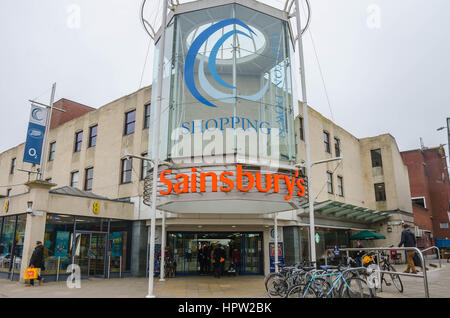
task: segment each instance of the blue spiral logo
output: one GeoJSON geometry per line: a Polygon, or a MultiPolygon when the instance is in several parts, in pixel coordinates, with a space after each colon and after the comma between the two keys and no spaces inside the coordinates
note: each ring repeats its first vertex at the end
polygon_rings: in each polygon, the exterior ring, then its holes
{"type": "MultiPolygon", "coordinates": [[[[196,58],[202,45],[217,31],[227,26],[236,24],[241,26],[256,36],[256,33],[247,25],[238,19],[230,18],[212,25],[203,31],[192,43],[189,49],[186,57],[184,73],[186,85],[193,96],[202,103],[210,107],[217,107],[202,95],[197,88],[194,79],[194,66],[196,58]]],[[[263,89],[254,95],[246,96],[223,93],[215,88],[207,79],[204,68],[206,56],[204,53],[201,58],[199,66],[198,79],[200,85],[204,92],[205,92],[214,99],[227,103],[234,104],[237,97],[253,101],[260,100],[268,89],[269,81],[267,81],[263,89]]],[[[217,83],[226,88],[235,89],[236,87],[229,84],[222,79],[217,72],[216,61],[219,50],[226,40],[235,34],[240,34],[251,39],[251,36],[239,30],[233,30],[224,34],[214,45],[210,53],[208,63],[209,71],[212,77],[217,83]]]]}

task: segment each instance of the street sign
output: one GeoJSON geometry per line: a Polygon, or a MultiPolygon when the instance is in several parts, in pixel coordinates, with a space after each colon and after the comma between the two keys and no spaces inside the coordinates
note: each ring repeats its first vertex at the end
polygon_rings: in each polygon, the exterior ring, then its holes
{"type": "Polygon", "coordinates": [[[30,119],[28,127],[24,153],[23,162],[26,162],[35,164],[40,165],[41,161],[41,156],[44,137],[45,133],[45,129],[47,117],[47,109],[41,107],[36,105],[32,105],[31,108],[30,119]]]}

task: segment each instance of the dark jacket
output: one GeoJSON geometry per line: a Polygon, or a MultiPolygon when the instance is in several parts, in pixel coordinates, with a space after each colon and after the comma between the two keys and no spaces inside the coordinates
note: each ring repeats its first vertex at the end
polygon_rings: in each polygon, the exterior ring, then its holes
{"type": "Polygon", "coordinates": [[[34,250],[30,260],[29,266],[34,266],[35,268],[39,268],[44,269],[44,249],[42,245],[38,246],[34,249],[34,250]]]}
{"type": "Polygon", "coordinates": [[[399,246],[400,248],[403,244],[404,247],[416,247],[416,240],[415,236],[409,229],[405,229],[404,231],[403,229],[401,236],[401,240],[399,246]]]}
{"type": "Polygon", "coordinates": [[[218,247],[214,249],[214,259],[215,263],[219,263],[220,262],[220,258],[224,258],[225,260],[226,255],[224,254],[226,254],[224,249],[218,247]]]}

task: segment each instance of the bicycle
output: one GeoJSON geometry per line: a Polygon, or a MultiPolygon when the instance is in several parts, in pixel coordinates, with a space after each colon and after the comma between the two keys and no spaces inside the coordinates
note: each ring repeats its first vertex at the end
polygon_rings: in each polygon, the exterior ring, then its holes
{"type": "MultiPolygon", "coordinates": [[[[391,283],[388,282],[386,278],[387,274],[390,277],[392,282],[397,290],[401,293],[402,293],[404,289],[402,281],[399,274],[389,274],[381,273],[380,280],[382,285],[384,281],[385,286],[391,286],[391,283]]],[[[395,273],[397,272],[395,268],[390,264],[389,257],[382,251],[380,254],[380,270],[383,271],[393,272],[395,273]]],[[[372,261],[369,263],[376,264],[375,253],[372,252],[365,255],[372,257],[372,261]]],[[[392,247],[394,246],[389,246],[392,247]]]]}
{"type": "Polygon", "coordinates": [[[326,273],[316,274],[313,275],[306,286],[298,285],[291,287],[287,294],[286,298],[325,298],[332,297],[355,298],[373,298],[374,296],[371,289],[367,285],[366,281],[362,279],[355,273],[366,269],[362,268],[349,268],[342,271],[339,265],[335,268],[327,266],[321,266],[322,269],[326,270],[326,273]],[[337,278],[331,280],[331,283],[325,279],[335,277],[337,278]]]}
{"type": "Polygon", "coordinates": [[[304,280],[303,276],[307,274],[310,271],[315,269],[315,267],[309,267],[302,265],[297,265],[295,266],[290,266],[280,267],[280,272],[276,273],[271,273],[265,277],[265,285],[266,291],[271,298],[278,296],[285,297],[287,292],[291,286],[299,284],[304,280]]]}

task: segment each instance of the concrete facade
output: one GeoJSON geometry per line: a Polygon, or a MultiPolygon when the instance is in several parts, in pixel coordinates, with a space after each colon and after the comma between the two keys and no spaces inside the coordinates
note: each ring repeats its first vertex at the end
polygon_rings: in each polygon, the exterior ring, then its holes
{"type": "MultiPolygon", "coordinates": [[[[49,143],[56,142],[54,161],[49,161],[44,177],[59,187],[70,185],[72,172],[79,171],[78,188],[83,189],[86,168],[95,168],[91,192],[112,199],[125,199],[134,204],[130,213],[111,207],[105,201],[105,210],[108,217],[134,220],[132,253],[136,266],[132,265],[132,272],[142,274],[142,265],[148,232],[139,221],[149,224],[150,208],[142,203],[144,182],[141,178],[142,162],[133,159],[131,183],[121,184],[121,160],[126,152],[138,155],[147,153],[149,138],[148,128],[144,128],[145,110],[151,99],[151,87],[146,87],[138,91],[64,123],[50,130],[49,143]],[[135,133],[124,135],[125,113],[136,109],[135,133]],[[98,124],[97,142],[94,147],[88,147],[89,128],[98,124]],[[83,131],[81,151],[74,152],[75,132],[83,131]]],[[[388,239],[376,241],[376,245],[398,244],[402,222],[412,223],[412,207],[407,168],[402,161],[395,139],[389,134],[359,139],[309,107],[310,122],[311,157],[313,161],[335,157],[334,137],[340,140],[340,149],[344,159],[341,163],[333,162],[314,166],[312,171],[313,185],[312,189],[317,202],[331,201],[389,213],[390,217],[379,222],[366,222],[359,218],[347,219],[317,215],[316,224],[318,228],[330,228],[347,229],[355,233],[360,230],[369,229],[385,234],[388,239]],[[370,153],[371,149],[382,149],[383,170],[372,168],[370,153]],[[386,187],[386,200],[380,203],[375,200],[374,183],[384,182],[386,187]],[[327,192],[326,171],[333,173],[333,194],[327,192]],[[323,131],[329,133],[331,153],[324,151],[323,131]],[[337,176],[343,179],[343,195],[339,195],[337,176]]],[[[252,211],[247,214],[218,214],[211,210],[211,214],[166,213],[166,231],[255,231],[263,233],[264,272],[269,272],[269,253],[270,231],[273,227],[274,214],[259,214],[252,211]]],[[[22,214],[26,207],[28,174],[17,171],[10,175],[11,158],[16,158],[16,168],[35,169],[22,161],[24,145],[22,144],[0,154],[0,185],[11,185],[13,197],[0,199],[0,204],[9,199],[12,207],[18,205],[22,214]]],[[[83,203],[71,198],[60,199],[57,194],[50,194],[47,208],[42,210],[81,215],[92,215],[88,208],[91,202],[87,201],[83,203]]],[[[304,209],[279,213],[278,220],[281,233],[284,226],[303,228],[310,223],[304,209]]],[[[303,110],[299,103],[300,114],[295,121],[298,163],[304,160],[305,142],[300,139],[300,120],[303,110]]],[[[294,231],[288,244],[294,248],[309,245],[294,231]]],[[[161,213],[157,213],[157,229],[161,231],[161,213]]],[[[6,188],[1,188],[2,194],[6,196],[6,188]]]]}

